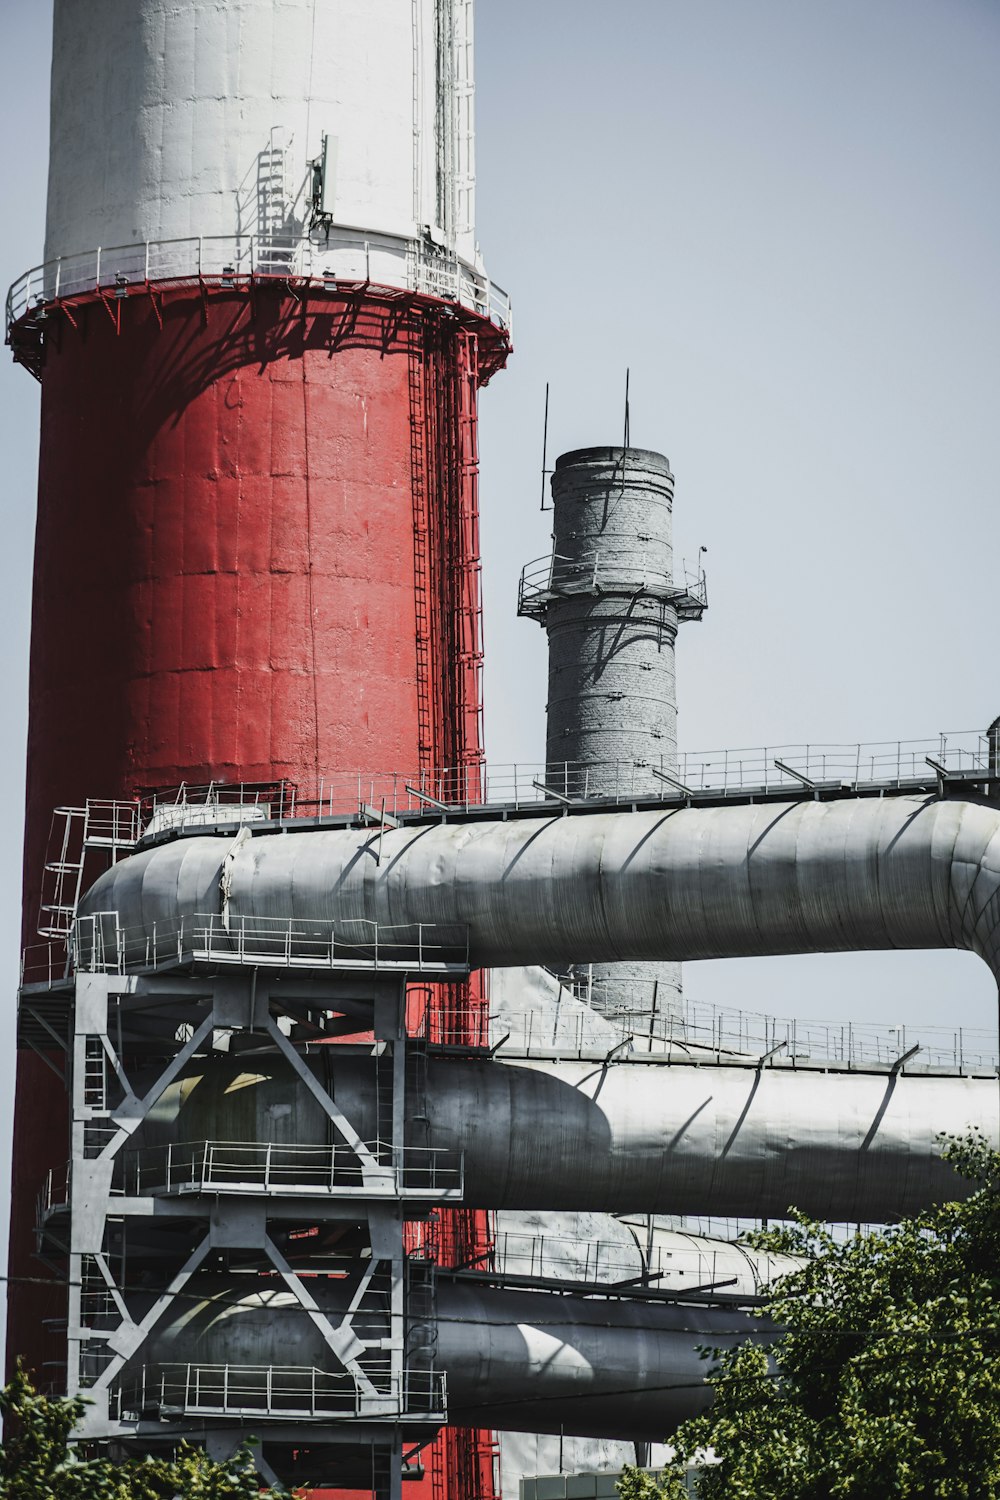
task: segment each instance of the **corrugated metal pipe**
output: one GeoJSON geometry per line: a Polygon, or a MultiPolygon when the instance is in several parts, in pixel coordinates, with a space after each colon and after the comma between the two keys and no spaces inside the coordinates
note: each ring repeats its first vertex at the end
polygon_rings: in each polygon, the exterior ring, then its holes
{"type": "Polygon", "coordinates": [[[219,912],[224,881],[227,915],[335,922],[342,933],[364,939],[366,922],[397,929],[434,923],[436,941],[469,942],[473,965],[559,964],[637,958],[680,960],[820,951],[961,948],[977,953],[1000,974],[1000,810],[978,802],[921,796],[518,818],[510,821],[441,822],[386,831],[317,831],[253,837],[234,851],[232,838],[194,837],[141,852],[121,861],[97,881],[83,903],[82,912],[114,911],[123,926],[139,933],[196,913],[219,912]]]}
{"type": "MultiPolygon", "coordinates": [[[[407,1146],[463,1155],[465,1203],[475,1207],[608,1212],[648,1212],[783,1217],[792,1206],[833,1222],[884,1221],[962,1193],[963,1183],[941,1158],[939,1136],[977,1126],[996,1139],[998,1112],[997,1079],[776,1067],[683,1065],[641,1061],[589,1062],[518,1061],[429,1057],[419,1116],[407,1120],[407,1146]]],[[[329,1119],[283,1058],[256,1051],[243,1062],[218,1053],[190,1067],[168,1088],[130,1143],[157,1162],[166,1147],[216,1140],[318,1145],[328,1141],[329,1119]],[[294,1097],[294,1110],[279,1109],[294,1097]]],[[[308,1065],[363,1139],[375,1139],[378,1119],[375,1059],[322,1044],[308,1052],[308,1065]]]]}
{"type": "MultiPolygon", "coordinates": [[[[769,1325],[735,1308],[620,1300],[505,1289],[442,1279],[433,1289],[425,1317],[408,1323],[408,1365],[415,1370],[429,1364],[446,1375],[450,1424],[506,1429],[661,1440],[678,1422],[704,1408],[710,1399],[700,1347],[721,1347],[767,1333],[769,1325]]],[[[238,1280],[206,1275],[189,1282],[184,1299],[167,1310],[142,1348],[142,1363],[152,1384],[184,1367],[209,1370],[292,1366],[343,1379],[343,1370],[324,1340],[323,1332],[290,1294],[276,1289],[272,1280],[248,1288],[246,1276],[238,1280]]],[[[317,1275],[308,1282],[318,1308],[334,1322],[347,1302],[343,1282],[317,1275]]],[[[388,1325],[369,1318],[363,1333],[367,1340],[388,1333],[388,1325]]]]}

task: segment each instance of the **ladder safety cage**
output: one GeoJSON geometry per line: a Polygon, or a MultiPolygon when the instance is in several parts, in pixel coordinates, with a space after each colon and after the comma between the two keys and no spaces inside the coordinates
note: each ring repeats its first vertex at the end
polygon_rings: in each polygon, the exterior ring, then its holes
{"type": "Polygon", "coordinates": [[[88,857],[99,851],[113,863],[134,848],[140,833],[138,802],[112,799],[90,799],[81,807],[58,807],[53,812],[48,848],[43,872],[38,925],[39,936],[67,938],[72,929],[83,887],[88,857]]]}

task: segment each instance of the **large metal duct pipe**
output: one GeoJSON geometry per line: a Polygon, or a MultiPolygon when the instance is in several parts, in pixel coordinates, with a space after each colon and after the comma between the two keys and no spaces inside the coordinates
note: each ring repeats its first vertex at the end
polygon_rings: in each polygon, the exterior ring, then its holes
{"type": "Polygon", "coordinates": [[[502,1429],[659,1441],[682,1420],[707,1406],[711,1394],[704,1382],[708,1366],[698,1350],[702,1347],[724,1347],[761,1334],[761,1322],[733,1309],[703,1309],[695,1306],[605,1302],[563,1295],[503,1291],[484,1287],[442,1284],[438,1290],[437,1359],[448,1376],[451,1421],[464,1425],[486,1425],[502,1429]]]}
{"type": "Polygon", "coordinates": [[[344,935],[371,933],[359,921],[397,928],[433,923],[436,941],[468,942],[473,964],[487,966],[644,958],[689,959],[827,951],[960,948],[976,952],[1000,974],[1000,809],[976,802],[924,796],[525,818],[506,822],[434,823],[387,832],[319,831],[249,838],[241,847],[217,836],[185,839],[127,857],[94,884],[83,903],[83,913],[110,912],[139,939],[158,923],[225,908],[229,918],[283,918],[336,923],[344,935]]]}
{"type": "MultiPolygon", "coordinates": [[[[411,1362],[419,1367],[430,1359],[446,1375],[450,1423],[458,1425],[658,1440],[678,1422],[704,1408],[710,1396],[699,1346],[721,1347],[762,1333],[760,1321],[737,1309],[596,1299],[539,1292],[519,1292],[440,1280],[435,1288],[430,1313],[410,1328],[411,1362]]],[[[247,1278],[204,1275],[188,1283],[186,1298],[170,1307],[143,1346],[141,1358],[150,1386],[183,1367],[230,1367],[235,1382],[242,1367],[310,1367],[333,1376],[342,1373],[319,1328],[293,1296],[269,1282],[247,1288],[247,1278]]],[[[343,1313],[346,1297],[343,1282],[319,1276],[309,1278],[310,1293],[323,1314],[343,1313]]],[[[378,1324],[368,1321],[364,1338],[378,1336],[378,1324]]]]}
{"type": "MultiPolygon", "coordinates": [[[[694,1066],[648,1062],[509,1062],[429,1057],[418,1111],[407,1122],[407,1144],[463,1153],[466,1204],[491,1209],[682,1213],[782,1217],[793,1206],[816,1217],[836,1221],[885,1221],[963,1193],[963,1183],[941,1156],[940,1136],[978,1127],[995,1139],[999,1120],[996,1078],[841,1072],[783,1067],[694,1066]]],[[[330,1120],[282,1058],[256,1053],[242,1062],[218,1056],[192,1067],[169,1087],[131,1142],[156,1172],[165,1145],[206,1141],[326,1144],[330,1120]]],[[[375,1060],[322,1045],[309,1052],[308,1064],[363,1139],[375,1139],[378,1121],[375,1060]]]]}

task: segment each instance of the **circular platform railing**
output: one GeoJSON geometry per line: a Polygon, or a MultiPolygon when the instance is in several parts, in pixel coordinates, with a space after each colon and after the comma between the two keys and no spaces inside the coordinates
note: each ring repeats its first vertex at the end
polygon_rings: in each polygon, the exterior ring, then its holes
{"type": "Polygon", "coordinates": [[[128,296],[133,288],[204,281],[234,287],[253,277],[343,282],[408,290],[459,304],[509,334],[511,329],[511,298],[475,266],[418,238],[368,232],[352,226],[332,226],[328,236],[283,238],[246,234],[143,241],[121,246],[100,246],[50,260],[27,271],[12,284],[6,298],[5,325],[8,343],[12,326],[28,314],[43,315],[48,304],[103,291],[113,298],[128,296]]]}

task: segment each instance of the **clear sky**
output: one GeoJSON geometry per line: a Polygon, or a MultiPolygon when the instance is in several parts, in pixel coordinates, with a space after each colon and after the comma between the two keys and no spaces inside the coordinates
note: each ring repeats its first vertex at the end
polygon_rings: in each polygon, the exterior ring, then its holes
{"type": "MultiPolygon", "coordinates": [[[[702,624],[685,626],[678,644],[681,748],[907,738],[984,726],[1000,712],[997,640],[1000,515],[996,440],[1000,371],[1000,211],[996,168],[1000,126],[1000,9],[995,0],[619,0],[478,0],[477,105],[480,238],[492,275],[514,294],[516,355],[483,396],[481,440],[488,750],[494,760],[539,759],[544,743],[545,646],[538,626],[515,618],[517,572],[549,547],[548,518],[538,512],[544,384],[551,381],[550,452],[620,440],[625,366],[631,367],[631,440],[668,453],[676,476],[675,530],[679,557],[708,546],[710,608],[702,624]]],[[[966,954],[888,955],[689,964],[685,983],[695,997],[786,1015],[970,1026],[993,1025],[996,993],[983,964],[966,954]]],[[[29,601],[39,389],[26,373],[0,362],[4,521],[0,581],[4,617],[0,759],[8,815],[0,855],[0,960],[7,997],[0,1062],[0,1094],[8,1110],[13,1051],[29,601]]],[[[43,0],[0,0],[5,69],[0,278],[7,284],[42,255],[46,164],[50,6],[43,0]]]]}

